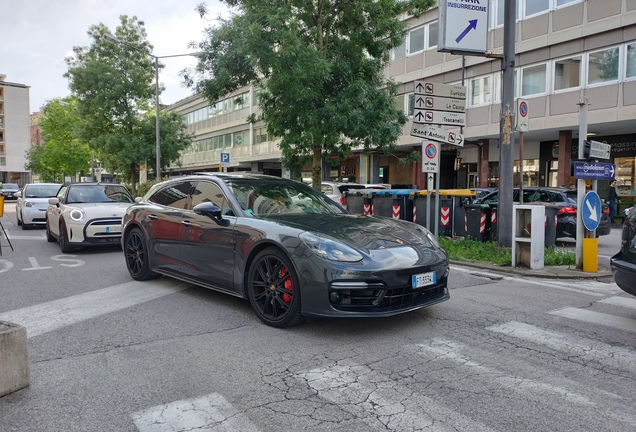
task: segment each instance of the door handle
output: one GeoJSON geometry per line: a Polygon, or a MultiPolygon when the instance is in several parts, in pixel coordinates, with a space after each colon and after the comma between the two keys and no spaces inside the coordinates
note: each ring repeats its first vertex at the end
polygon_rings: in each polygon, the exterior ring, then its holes
{"type": "Polygon", "coordinates": [[[189,221],[182,221],[182,225],[186,226],[187,227],[193,226],[191,225],[193,224],[189,221]]]}
{"type": "Polygon", "coordinates": [[[157,220],[158,218],[158,216],[153,214],[151,214],[147,216],[148,219],[153,220],[157,220]]]}

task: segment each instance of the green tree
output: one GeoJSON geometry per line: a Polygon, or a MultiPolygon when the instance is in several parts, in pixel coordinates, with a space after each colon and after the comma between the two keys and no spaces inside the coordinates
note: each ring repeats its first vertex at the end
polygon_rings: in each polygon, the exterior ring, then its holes
{"type": "MultiPolygon", "coordinates": [[[[280,148],[283,156],[283,164],[297,174],[303,164],[312,162],[312,181],[315,188],[320,186],[322,157],[343,159],[358,147],[367,152],[378,148],[388,154],[392,154],[407,118],[394,104],[397,84],[386,79],[384,73],[391,49],[400,45],[404,40],[406,25],[400,18],[405,14],[419,15],[435,4],[434,0],[324,0],[317,2],[302,0],[221,0],[235,11],[228,20],[219,19],[218,26],[206,29],[206,38],[196,45],[201,52],[198,65],[194,69],[183,72],[186,84],[195,88],[213,103],[225,95],[252,82],[263,90],[257,94],[262,117],[270,134],[281,138],[280,148]]],[[[201,4],[196,8],[203,17],[207,12],[206,4],[201,4]]]]}
{"type": "Polygon", "coordinates": [[[28,162],[25,167],[38,174],[46,181],[51,181],[65,173],[74,175],[78,172],[85,172],[90,165],[91,153],[87,143],[78,138],[75,133],[79,120],[77,114],[77,101],[72,98],[50,100],[47,104],[44,113],[39,125],[42,131],[43,145],[31,148],[27,153],[28,162]]]}
{"type": "MultiPolygon", "coordinates": [[[[152,109],[155,96],[155,65],[151,54],[153,48],[147,40],[143,21],[122,14],[120,24],[113,33],[102,23],[90,27],[88,34],[93,41],[90,47],[73,47],[74,54],[66,59],[68,70],[65,75],[70,81],[69,87],[78,100],[78,113],[81,120],[77,130],[80,137],[88,142],[91,148],[99,152],[106,167],[114,172],[121,172],[128,176],[134,193],[139,164],[156,159],[155,116],[152,109]],[[114,34],[120,42],[112,41],[106,38],[105,34],[114,34]],[[149,126],[152,122],[152,134],[149,126]]],[[[166,167],[178,159],[180,151],[186,148],[191,142],[192,137],[186,133],[186,125],[181,117],[162,113],[160,117],[161,143],[161,167],[166,167]]]]}

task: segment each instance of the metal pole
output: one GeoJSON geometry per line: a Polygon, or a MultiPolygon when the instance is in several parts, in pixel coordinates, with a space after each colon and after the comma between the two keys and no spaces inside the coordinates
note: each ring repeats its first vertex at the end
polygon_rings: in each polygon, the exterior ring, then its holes
{"type": "Polygon", "coordinates": [[[505,0],[504,15],[504,49],[502,67],[503,72],[502,87],[502,96],[500,130],[499,161],[499,182],[498,231],[497,236],[499,244],[506,247],[512,247],[513,184],[513,165],[514,123],[513,119],[514,105],[514,78],[515,56],[516,0],[505,0]]]}
{"type": "Polygon", "coordinates": [[[436,183],[435,206],[435,223],[434,234],[435,238],[438,238],[439,225],[440,213],[440,201],[439,197],[440,187],[440,175],[439,171],[435,174],[436,178],[436,183]]]}
{"type": "MultiPolygon", "coordinates": [[[[583,239],[585,234],[585,230],[582,219],[582,207],[586,191],[585,190],[586,183],[584,179],[577,179],[577,209],[578,209],[576,218],[577,222],[576,229],[576,245],[575,249],[576,255],[576,269],[582,269],[583,265],[583,239]]],[[[579,105],[579,129],[578,152],[578,160],[584,160],[584,147],[587,136],[587,111],[588,109],[584,91],[582,89],[579,105]]]]}
{"type": "Polygon", "coordinates": [[[159,67],[158,62],[158,57],[154,56],[155,60],[155,96],[156,118],[156,176],[157,180],[161,180],[161,159],[160,136],[160,116],[159,93],[159,86],[158,71],[159,67]]]}
{"type": "Polygon", "coordinates": [[[523,132],[519,132],[519,157],[520,161],[519,168],[520,175],[519,192],[519,204],[523,204],[524,169],[523,152],[524,140],[524,136],[523,132]]]}
{"type": "Polygon", "coordinates": [[[95,179],[94,160],[94,153],[92,153],[91,162],[91,181],[93,182],[97,181],[95,179]]]}

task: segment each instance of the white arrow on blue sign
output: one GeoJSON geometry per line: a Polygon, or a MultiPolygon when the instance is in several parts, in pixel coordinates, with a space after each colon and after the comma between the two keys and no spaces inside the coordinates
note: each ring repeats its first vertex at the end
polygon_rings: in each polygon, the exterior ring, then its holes
{"type": "Polygon", "coordinates": [[[582,212],[582,218],[585,228],[591,231],[596,230],[600,223],[602,210],[602,205],[598,194],[594,191],[588,191],[583,199],[582,212]]]}

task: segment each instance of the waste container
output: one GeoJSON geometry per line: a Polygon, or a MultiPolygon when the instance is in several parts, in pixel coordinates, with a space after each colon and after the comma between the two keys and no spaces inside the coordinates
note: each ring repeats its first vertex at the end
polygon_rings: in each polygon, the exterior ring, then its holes
{"type": "Polygon", "coordinates": [[[410,197],[413,192],[419,192],[419,190],[413,189],[391,189],[389,190],[375,190],[371,192],[372,196],[372,203],[374,214],[378,216],[393,217],[391,218],[412,221],[413,202],[410,197]]]}
{"type": "Polygon", "coordinates": [[[349,213],[356,214],[371,214],[372,194],[371,196],[372,189],[351,189],[343,193],[345,201],[345,206],[349,213]],[[368,205],[365,212],[365,203],[368,205]]]}
{"type": "Polygon", "coordinates": [[[489,203],[490,211],[490,241],[496,242],[498,238],[497,232],[498,228],[497,218],[498,216],[498,203],[489,203]]]}
{"type": "MultiPolygon", "coordinates": [[[[439,219],[438,234],[449,237],[460,236],[465,236],[464,215],[464,207],[465,201],[474,199],[476,192],[466,189],[445,189],[439,191],[439,219]]],[[[413,194],[414,209],[414,213],[417,223],[424,226],[426,225],[427,197],[428,193],[425,189],[413,194]]],[[[435,206],[435,192],[431,192],[430,202],[431,202],[430,218],[431,224],[431,230],[434,230],[435,216],[434,210],[435,206]]]]}
{"type": "Polygon", "coordinates": [[[469,204],[464,207],[465,211],[465,221],[466,237],[475,240],[485,242],[490,240],[491,226],[491,207],[487,204],[469,204]]]}

